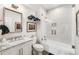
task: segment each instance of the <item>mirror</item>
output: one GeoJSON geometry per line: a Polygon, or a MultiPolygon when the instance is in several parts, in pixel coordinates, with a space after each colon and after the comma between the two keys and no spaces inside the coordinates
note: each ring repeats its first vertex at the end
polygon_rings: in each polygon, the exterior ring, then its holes
{"type": "Polygon", "coordinates": [[[16,11],[6,8],[3,9],[3,13],[4,25],[5,25],[9,28],[10,32],[22,32],[22,13],[16,11]]]}
{"type": "Polygon", "coordinates": [[[78,37],[79,35],[79,10],[76,14],[76,33],[78,37]]]}

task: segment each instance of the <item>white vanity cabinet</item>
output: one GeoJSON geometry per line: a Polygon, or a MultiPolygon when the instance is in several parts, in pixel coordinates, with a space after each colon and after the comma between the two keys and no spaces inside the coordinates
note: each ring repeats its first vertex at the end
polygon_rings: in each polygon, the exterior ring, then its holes
{"type": "Polygon", "coordinates": [[[23,49],[23,55],[31,55],[32,53],[32,42],[30,42],[32,41],[28,42],[22,45],[23,49]]]}
{"type": "Polygon", "coordinates": [[[6,49],[0,52],[2,52],[2,55],[19,55],[19,46],[14,46],[16,47],[13,47],[6,49]]]}
{"type": "Polygon", "coordinates": [[[32,51],[31,53],[32,49],[32,42],[30,41],[26,42],[25,42],[15,46],[4,50],[0,52],[3,54],[1,55],[31,55],[32,51]]]}

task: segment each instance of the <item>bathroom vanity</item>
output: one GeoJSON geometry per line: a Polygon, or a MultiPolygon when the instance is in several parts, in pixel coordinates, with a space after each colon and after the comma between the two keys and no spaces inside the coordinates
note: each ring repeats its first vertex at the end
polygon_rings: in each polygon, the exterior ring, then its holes
{"type": "MultiPolygon", "coordinates": [[[[9,33],[7,33],[6,35],[2,35],[0,36],[1,37],[0,40],[2,40],[2,41],[0,41],[0,55],[31,55],[32,52],[31,51],[32,51],[32,38],[29,38],[29,37],[25,37],[25,35],[28,35],[26,34],[24,35],[25,32],[23,34],[21,33],[23,28],[22,26],[22,20],[24,20],[22,19],[22,13],[20,11],[19,12],[17,10],[14,10],[15,9],[7,8],[5,7],[3,8],[3,20],[2,19],[3,22],[2,25],[6,25],[7,28],[9,29],[9,33]],[[21,36],[20,34],[22,34],[21,36]],[[23,37],[22,35],[24,35],[23,37]],[[5,39],[3,39],[4,37],[5,39]],[[19,34],[20,33],[20,34],[19,34]],[[20,35],[20,36],[19,35],[20,35]],[[2,37],[1,36],[2,36],[2,37]]],[[[6,30],[1,32],[5,32],[6,30]]],[[[2,30],[2,28],[1,29],[2,30]]],[[[26,30],[26,29],[25,29],[26,30]]],[[[5,34],[5,33],[4,34],[5,34]]]]}
{"type": "Polygon", "coordinates": [[[31,55],[32,47],[32,39],[28,38],[25,39],[21,40],[20,40],[13,42],[10,43],[6,45],[0,49],[0,55],[31,55]]]}

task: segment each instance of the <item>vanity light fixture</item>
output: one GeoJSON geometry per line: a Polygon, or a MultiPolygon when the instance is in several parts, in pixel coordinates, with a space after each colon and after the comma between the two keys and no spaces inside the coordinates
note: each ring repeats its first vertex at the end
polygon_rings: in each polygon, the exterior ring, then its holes
{"type": "Polygon", "coordinates": [[[13,4],[12,5],[11,4],[12,8],[16,9],[19,8],[17,5],[13,4]]]}

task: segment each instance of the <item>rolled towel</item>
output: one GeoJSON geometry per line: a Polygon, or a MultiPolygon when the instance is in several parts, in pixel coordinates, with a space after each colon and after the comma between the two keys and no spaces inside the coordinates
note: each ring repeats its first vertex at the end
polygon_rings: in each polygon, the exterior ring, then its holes
{"type": "Polygon", "coordinates": [[[4,25],[0,25],[0,29],[2,29],[2,35],[6,34],[10,32],[8,27],[4,25]]]}

